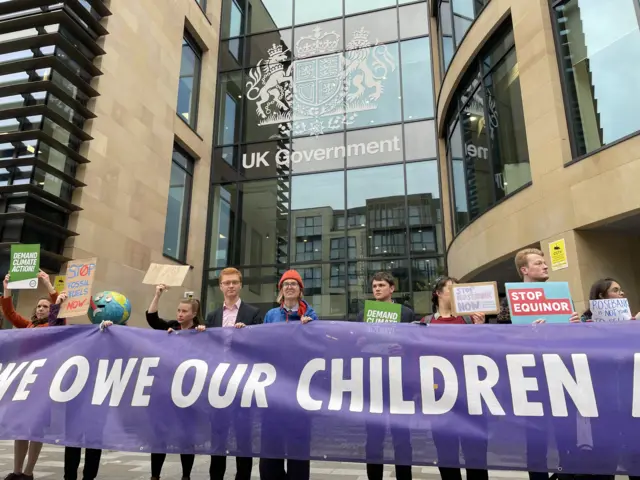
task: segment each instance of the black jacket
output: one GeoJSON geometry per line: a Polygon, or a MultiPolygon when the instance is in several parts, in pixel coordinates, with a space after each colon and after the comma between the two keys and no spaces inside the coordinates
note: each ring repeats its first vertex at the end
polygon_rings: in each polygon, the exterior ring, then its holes
{"type": "MultiPolygon", "coordinates": [[[[262,324],[263,322],[263,318],[258,308],[241,301],[236,321],[238,323],[242,323],[248,326],[262,324]]],[[[205,321],[207,328],[222,327],[223,319],[223,307],[220,307],[208,314],[205,321]]]]}
{"type": "MultiPolygon", "coordinates": [[[[180,323],[176,320],[167,321],[159,317],[158,312],[148,313],[150,312],[146,311],[146,318],[149,325],[152,329],[161,330],[169,330],[167,329],[180,330],[181,328],[180,323]]],[[[190,328],[194,329],[196,326],[195,324],[190,328]]]]}
{"type": "MultiPolygon", "coordinates": [[[[412,309],[404,305],[401,305],[401,323],[412,323],[415,319],[415,315],[412,309]]],[[[355,321],[360,322],[364,322],[364,310],[361,310],[356,317],[355,321]]]]}

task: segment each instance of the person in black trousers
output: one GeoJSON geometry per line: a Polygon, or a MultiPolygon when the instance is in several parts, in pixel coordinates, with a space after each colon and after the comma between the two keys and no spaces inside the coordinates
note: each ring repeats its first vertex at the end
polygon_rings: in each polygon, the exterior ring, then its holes
{"type": "MultiPolygon", "coordinates": [[[[234,268],[227,268],[221,271],[219,279],[219,285],[224,297],[223,305],[207,315],[206,323],[209,328],[242,328],[246,326],[262,324],[263,320],[259,309],[242,301],[240,297],[240,292],[242,288],[242,277],[241,272],[234,268]]],[[[234,424],[237,446],[242,451],[252,451],[251,418],[247,412],[240,411],[231,415],[213,415],[212,420],[213,438],[211,443],[225,450],[231,422],[234,424]]],[[[220,455],[211,455],[210,480],[223,480],[226,470],[226,456],[220,455]]],[[[236,459],[236,480],[250,480],[251,476],[253,461],[251,457],[238,457],[236,459]]]]}
{"type": "MultiPolygon", "coordinates": [[[[366,423],[366,456],[369,461],[366,466],[368,480],[382,480],[384,467],[382,463],[387,419],[379,422],[366,423]]],[[[412,480],[411,459],[411,435],[408,425],[401,425],[402,420],[398,419],[390,428],[394,447],[395,459],[397,463],[395,467],[397,480],[412,480]]],[[[394,303],[392,296],[395,290],[395,280],[389,272],[378,272],[373,275],[371,284],[374,299],[379,302],[394,303]]],[[[406,306],[401,304],[401,323],[412,323],[415,317],[413,310],[406,306]]],[[[357,322],[364,322],[364,311],[361,311],[356,318],[357,322]]]]}
{"type": "MultiPolygon", "coordinates": [[[[200,312],[200,302],[196,299],[185,299],[180,302],[177,309],[177,320],[171,321],[167,321],[159,317],[158,312],[158,307],[159,301],[162,295],[168,288],[164,285],[158,285],[156,288],[156,293],[146,313],[146,318],[150,327],[157,330],[164,330],[170,332],[177,330],[181,330],[194,329],[198,331],[205,330],[200,312]]],[[[151,480],[159,480],[164,462],[166,458],[166,453],[151,453],[151,480]]],[[[189,480],[195,459],[195,455],[191,454],[181,454],[182,474],[182,480],[189,480]]]]}

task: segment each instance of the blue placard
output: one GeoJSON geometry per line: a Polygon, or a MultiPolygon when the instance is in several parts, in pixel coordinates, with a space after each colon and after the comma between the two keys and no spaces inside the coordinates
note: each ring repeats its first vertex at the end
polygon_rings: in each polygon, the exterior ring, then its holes
{"type": "Polygon", "coordinates": [[[530,324],[539,319],[543,319],[548,323],[567,323],[570,319],[573,312],[573,304],[567,282],[538,282],[524,283],[505,283],[511,318],[513,324],[530,324]]]}

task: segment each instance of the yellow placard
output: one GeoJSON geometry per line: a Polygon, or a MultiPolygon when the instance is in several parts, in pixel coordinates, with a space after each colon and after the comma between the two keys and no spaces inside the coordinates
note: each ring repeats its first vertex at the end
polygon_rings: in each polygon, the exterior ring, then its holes
{"type": "Polygon", "coordinates": [[[66,283],[65,282],[65,276],[63,275],[59,275],[55,277],[54,282],[54,287],[57,293],[59,294],[65,290],[66,283]]]}
{"type": "Polygon", "coordinates": [[[551,261],[551,265],[552,271],[568,268],[568,263],[567,259],[565,239],[564,238],[557,241],[549,243],[549,252],[551,261]]]}

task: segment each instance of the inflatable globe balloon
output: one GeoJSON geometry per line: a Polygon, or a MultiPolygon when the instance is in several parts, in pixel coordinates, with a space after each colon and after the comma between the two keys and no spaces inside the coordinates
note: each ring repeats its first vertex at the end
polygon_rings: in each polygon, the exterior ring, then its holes
{"type": "Polygon", "coordinates": [[[129,300],[123,295],[119,293],[111,291],[103,291],[92,296],[88,313],[90,321],[94,324],[99,324],[103,321],[110,321],[116,324],[125,324],[131,316],[131,305],[129,300]]]}

